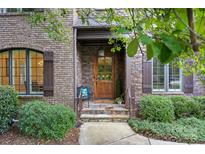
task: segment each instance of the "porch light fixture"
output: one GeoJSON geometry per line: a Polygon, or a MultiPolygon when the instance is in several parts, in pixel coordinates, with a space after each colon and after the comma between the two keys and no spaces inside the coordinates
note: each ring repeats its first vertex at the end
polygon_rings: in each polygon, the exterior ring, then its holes
{"type": "Polygon", "coordinates": [[[103,47],[99,47],[101,48],[98,50],[98,56],[102,56],[103,58],[105,51],[103,47]]]}

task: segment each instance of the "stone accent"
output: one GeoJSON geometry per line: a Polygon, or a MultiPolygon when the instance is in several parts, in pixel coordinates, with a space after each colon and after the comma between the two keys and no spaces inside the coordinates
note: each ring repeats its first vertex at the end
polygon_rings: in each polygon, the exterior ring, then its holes
{"type": "Polygon", "coordinates": [[[139,52],[132,58],[131,59],[131,63],[130,75],[131,83],[130,87],[131,97],[134,97],[130,100],[131,102],[130,107],[131,117],[136,117],[137,111],[137,106],[141,97],[143,96],[142,89],[142,76],[143,78],[142,69],[142,56],[141,52],[139,52]]]}
{"type": "Polygon", "coordinates": [[[80,50],[80,46],[78,43],[77,47],[76,60],[76,66],[77,64],[76,68],[77,70],[75,71],[77,71],[76,75],[77,74],[76,78],[77,82],[76,80],[76,86],[78,87],[82,85],[83,84],[82,79],[82,55],[80,51],[81,49],[80,50]]]}
{"type": "Polygon", "coordinates": [[[193,91],[193,95],[197,95],[195,96],[201,95],[205,95],[205,86],[199,79],[195,74],[193,78],[193,85],[194,83],[193,87],[194,85],[193,91]]]}
{"type": "Polygon", "coordinates": [[[78,86],[80,86],[84,84],[89,85],[91,89],[92,94],[94,90],[94,80],[93,75],[94,69],[95,57],[97,53],[97,51],[99,47],[95,46],[82,46],[78,45],[78,59],[77,74],[78,86]]]}
{"type": "Polygon", "coordinates": [[[142,69],[142,56],[141,52],[138,52],[134,57],[133,59],[132,57],[131,68],[131,85],[134,87],[135,91],[134,90],[135,96],[135,100],[137,103],[142,95],[142,76],[143,78],[142,69]]]}
{"type": "Polygon", "coordinates": [[[45,33],[41,27],[37,27],[33,28],[28,24],[26,20],[27,16],[25,15],[14,13],[4,14],[0,14],[0,50],[10,48],[29,48],[38,50],[43,52],[50,51],[54,52],[54,97],[43,97],[43,99],[48,101],[52,103],[60,103],[72,106],[74,98],[74,79],[73,68],[74,70],[73,63],[73,34],[72,30],[73,20],[73,12],[67,17],[65,22],[66,26],[71,28],[70,35],[70,40],[71,40],[69,44],[65,44],[53,41],[49,38],[47,33],[45,33]]]}

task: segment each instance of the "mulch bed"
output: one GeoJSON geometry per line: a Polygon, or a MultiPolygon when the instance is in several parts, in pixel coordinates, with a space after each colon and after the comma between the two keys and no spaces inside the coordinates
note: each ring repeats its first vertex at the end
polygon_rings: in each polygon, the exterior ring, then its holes
{"type": "Polygon", "coordinates": [[[19,128],[13,127],[11,130],[1,135],[0,136],[0,144],[3,145],[36,145],[40,144],[55,145],[79,145],[78,140],[79,136],[79,132],[80,132],[79,128],[74,128],[72,129],[67,133],[62,141],[45,141],[26,136],[21,135],[18,129],[19,128]]]}

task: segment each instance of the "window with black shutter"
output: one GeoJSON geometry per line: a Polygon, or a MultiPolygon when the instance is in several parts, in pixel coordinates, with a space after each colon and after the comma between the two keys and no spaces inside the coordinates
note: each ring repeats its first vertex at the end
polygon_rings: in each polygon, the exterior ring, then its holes
{"type": "Polygon", "coordinates": [[[164,65],[159,62],[155,57],[153,60],[143,62],[143,93],[152,93],[153,91],[156,92],[176,92],[193,93],[193,75],[187,76],[183,75],[182,71],[176,66],[172,63],[164,65]]]}

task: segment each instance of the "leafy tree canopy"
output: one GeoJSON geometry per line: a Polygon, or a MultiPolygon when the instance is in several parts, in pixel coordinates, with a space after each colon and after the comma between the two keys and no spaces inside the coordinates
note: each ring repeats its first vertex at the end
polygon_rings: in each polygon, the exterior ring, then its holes
{"type": "MultiPolygon", "coordinates": [[[[205,76],[205,13],[205,9],[186,9],[160,8],[156,9],[148,8],[137,8],[117,9],[110,8],[102,10],[92,9],[77,9],[78,14],[84,24],[89,24],[89,19],[95,20],[95,22],[104,23],[108,26],[116,38],[109,38],[109,43],[114,45],[112,51],[116,52],[120,51],[122,46],[117,42],[121,42],[127,49],[128,56],[132,57],[137,54],[138,51],[146,55],[148,60],[152,59],[153,57],[157,57],[160,61],[160,62],[165,64],[173,61],[182,69],[184,73],[188,75],[192,73],[200,74],[202,80],[205,76]]],[[[69,40],[69,28],[65,25],[64,20],[71,11],[68,9],[46,9],[43,13],[34,11],[28,19],[32,26],[42,26],[51,38],[58,41],[64,42],[69,40]]]]}
{"type": "Polygon", "coordinates": [[[48,35],[50,38],[54,40],[59,42],[68,43],[70,40],[70,28],[67,24],[66,26],[65,20],[69,15],[71,11],[69,10],[71,9],[43,9],[43,11],[39,11],[39,9],[32,9],[32,11],[31,12],[29,8],[30,14],[28,17],[28,21],[32,27],[40,26],[48,35]]]}
{"type": "MultiPolygon", "coordinates": [[[[148,60],[152,59],[153,57],[157,57],[160,61],[160,62],[165,64],[170,62],[175,61],[178,66],[183,69],[184,73],[188,75],[192,73],[200,74],[201,77],[205,76],[205,17],[205,9],[178,9],[168,8],[164,9],[132,8],[128,8],[126,9],[106,9],[102,11],[94,9],[79,9],[78,13],[80,16],[83,22],[89,24],[89,19],[95,20],[101,23],[105,23],[109,26],[111,31],[115,34],[116,38],[111,38],[109,42],[111,44],[115,44],[119,41],[123,42],[127,47],[128,56],[134,56],[139,51],[146,55],[148,60]],[[147,50],[143,50],[144,47],[147,50]]],[[[113,47],[113,51],[120,51],[120,47],[113,47]]]]}

